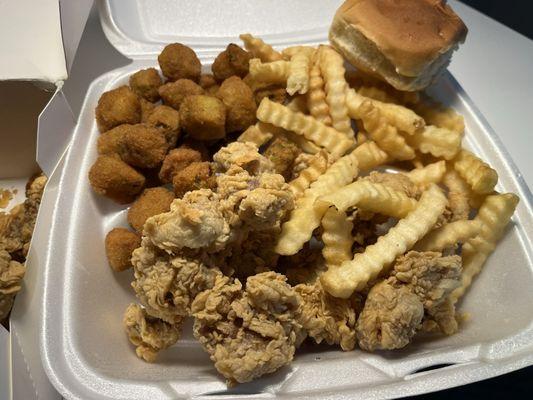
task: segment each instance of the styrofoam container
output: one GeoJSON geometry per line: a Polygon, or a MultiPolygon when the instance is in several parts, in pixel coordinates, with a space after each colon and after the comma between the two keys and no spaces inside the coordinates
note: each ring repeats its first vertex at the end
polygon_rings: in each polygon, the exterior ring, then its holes
{"type": "Polygon", "coordinates": [[[458,308],[472,315],[456,335],[448,337],[418,338],[406,348],[398,351],[369,353],[358,350],[343,352],[333,347],[309,346],[299,350],[293,363],[273,374],[229,390],[198,343],[192,337],[190,325],[185,326],[183,337],[176,345],[162,353],[156,363],[148,364],[137,358],[123,330],[122,318],[125,307],[136,298],[130,286],[133,276],[131,271],[116,274],[108,267],[103,245],[105,234],[115,226],[127,226],[125,208],[95,194],[90,188],[87,173],[96,156],[96,141],[99,134],[94,119],[94,109],[102,92],[127,83],[129,75],[138,69],[157,65],[155,56],[166,42],[180,41],[196,47],[206,69],[218,52],[241,32],[251,31],[278,45],[325,42],[329,23],[339,1],[210,1],[180,2],[151,0],[126,2],[109,1],[100,3],[104,30],[114,46],[134,60],[130,65],[104,74],[93,82],[87,93],[58,187],[59,192],[50,233],[50,246],[43,263],[45,268],[44,309],[41,322],[41,352],[45,369],[55,387],[68,399],[137,399],[234,398],[236,394],[259,399],[276,397],[297,398],[388,398],[428,392],[481,380],[533,364],[533,250],[531,237],[533,230],[532,195],[498,138],[451,75],[445,75],[431,91],[433,96],[454,108],[466,118],[466,145],[496,168],[500,176],[497,190],[517,193],[521,198],[511,226],[458,308]]]}

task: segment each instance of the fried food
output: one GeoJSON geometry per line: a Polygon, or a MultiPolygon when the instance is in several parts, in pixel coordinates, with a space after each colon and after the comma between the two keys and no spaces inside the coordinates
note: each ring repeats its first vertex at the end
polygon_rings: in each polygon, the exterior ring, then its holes
{"type": "Polygon", "coordinates": [[[323,230],[321,238],[324,244],[322,252],[327,268],[334,268],[341,265],[343,262],[348,261],[352,258],[352,248],[354,240],[352,236],[353,224],[344,211],[340,211],[334,207],[330,207],[324,215],[322,219],[321,224],[323,230]]]}
{"type": "Polygon", "coordinates": [[[212,65],[212,71],[216,80],[220,82],[225,80],[232,76],[236,76],[243,78],[248,73],[249,67],[249,61],[252,57],[251,54],[244,50],[236,44],[230,43],[224,51],[217,56],[212,65]]]}
{"type": "Polygon", "coordinates": [[[226,132],[229,133],[244,130],[256,122],[256,105],[252,91],[238,76],[232,76],[224,81],[217,92],[217,97],[221,99],[225,106],[227,111],[226,118],[226,132]]]}
{"type": "Polygon", "coordinates": [[[185,146],[181,146],[178,148],[170,151],[163,161],[159,174],[159,178],[163,184],[171,183],[175,174],[185,169],[189,165],[194,162],[201,162],[203,159],[202,154],[198,151],[185,146]]]}
{"type": "Polygon", "coordinates": [[[286,181],[289,181],[292,171],[294,162],[296,158],[301,152],[297,146],[286,138],[280,137],[276,137],[265,150],[264,154],[272,163],[274,167],[274,171],[284,177],[286,181]]]}
{"type": "Polygon", "coordinates": [[[299,50],[290,56],[291,61],[290,63],[289,74],[287,78],[287,93],[292,96],[297,93],[304,94],[309,90],[310,67],[312,62],[312,58],[315,50],[311,48],[304,48],[299,50]]]}
{"type": "Polygon", "coordinates": [[[217,81],[214,76],[215,75],[209,74],[202,74],[199,79],[198,84],[202,89],[206,90],[214,86],[218,85],[217,81]]]}
{"type": "Polygon", "coordinates": [[[326,94],[324,88],[324,81],[320,67],[320,60],[316,51],[309,73],[309,90],[307,94],[307,106],[312,116],[319,121],[326,125],[331,126],[331,118],[328,104],[326,101],[326,94]]]}
{"type": "Polygon", "coordinates": [[[16,293],[20,291],[24,275],[26,270],[24,265],[12,259],[10,254],[5,250],[1,241],[0,244],[0,321],[4,320],[10,312],[16,293]]]}
{"type": "Polygon", "coordinates": [[[163,83],[163,82],[158,72],[155,68],[149,68],[147,69],[139,70],[139,71],[131,75],[129,81],[130,88],[139,96],[145,99],[150,102],[155,102],[159,100],[159,96],[158,89],[163,83]]]}
{"type": "Polygon", "coordinates": [[[470,186],[475,193],[484,194],[491,193],[498,181],[498,176],[497,172],[479,158],[467,150],[463,149],[458,154],[453,163],[453,167],[470,186]]]}
{"type": "Polygon", "coordinates": [[[145,183],[145,177],[120,159],[118,156],[100,155],[92,166],[89,172],[89,181],[94,191],[99,194],[107,197],[120,204],[126,204],[132,202],[139,193],[143,190],[145,183]]]}
{"type": "Polygon", "coordinates": [[[195,140],[210,141],[224,138],[226,133],[226,107],[222,101],[213,97],[202,95],[187,96],[180,107],[180,119],[182,128],[195,140]]]}
{"type": "Polygon", "coordinates": [[[179,198],[189,191],[205,188],[209,188],[213,187],[215,183],[212,174],[210,164],[209,162],[193,162],[182,170],[179,170],[173,177],[172,182],[174,190],[174,194],[179,198]]]}
{"type": "Polygon", "coordinates": [[[248,34],[242,34],[238,37],[242,40],[247,51],[251,53],[253,57],[258,58],[263,62],[270,62],[274,61],[283,60],[283,56],[278,52],[274,50],[271,46],[267,44],[261,39],[253,36],[247,33],[248,34]]]}
{"type": "Polygon", "coordinates": [[[141,245],[141,237],[136,233],[130,231],[124,228],[115,228],[106,234],[105,243],[105,250],[109,265],[115,272],[120,272],[130,268],[132,268],[131,259],[132,252],[141,245]]]}
{"type": "Polygon", "coordinates": [[[138,234],[142,234],[144,224],[149,217],[166,212],[170,211],[170,206],[175,197],[171,191],[163,187],[155,187],[151,188],[145,189],[136,201],[131,206],[128,211],[127,218],[129,224],[138,234]]]}
{"type": "Polygon", "coordinates": [[[181,105],[186,97],[193,95],[200,95],[204,94],[204,89],[193,81],[188,79],[179,79],[179,80],[162,85],[159,89],[159,94],[164,104],[174,109],[179,111],[181,105]]]}
{"type": "Polygon", "coordinates": [[[156,127],[163,132],[169,148],[173,148],[175,147],[180,134],[180,125],[179,112],[172,108],[164,105],[158,105],[153,110],[146,120],[146,124],[156,127]]]}
{"type": "Polygon", "coordinates": [[[269,87],[264,89],[254,90],[254,98],[257,105],[259,105],[263,98],[267,98],[272,101],[282,104],[287,100],[287,93],[284,87],[269,87]]]}
{"type": "Polygon", "coordinates": [[[195,52],[189,47],[179,43],[173,43],[168,45],[167,45],[159,55],[158,60],[163,75],[170,81],[176,81],[180,79],[189,79],[196,82],[199,78],[201,73],[201,64],[195,52]]]}
{"type": "Polygon", "coordinates": [[[149,116],[156,106],[156,104],[150,102],[143,98],[140,98],[139,100],[141,107],[141,122],[144,123],[146,122],[149,116]]]}
{"type": "Polygon", "coordinates": [[[123,124],[135,124],[140,122],[141,118],[141,105],[138,96],[127,86],[120,87],[103,93],[98,102],[95,113],[98,128],[100,132],[104,132],[116,126],[123,124]]]}
{"type": "MultiPolygon", "coordinates": [[[[325,172],[328,166],[328,154],[324,151],[317,153],[310,158],[304,169],[298,171],[298,176],[289,182],[290,189],[296,198],[300,197],[309,186],[325,172]]],[[[298,156],[295,160],[295,165],[298,161],[298,156]]],[[[296,170],[293,167],[293,172],[296,170]]]]}

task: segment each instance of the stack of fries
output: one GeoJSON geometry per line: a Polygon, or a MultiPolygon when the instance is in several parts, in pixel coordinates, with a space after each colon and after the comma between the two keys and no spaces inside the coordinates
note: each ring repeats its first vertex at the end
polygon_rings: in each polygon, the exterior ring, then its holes
{"type": "Polygon", "coordinates": [[[494,189],[498,181],[497,172],[477,156],[462,147],[465,125],[462,117],[452,110],[434,102],[423,94],[402,92],[353,70],[346,71],[343,57],[330,46],[322,45],[317,48],[302,46],[289,47],[279,53],[259,38],[247,34],[240,36],[251,55],[249,82],[254,89],[283,84],[292,98],[286,106],[264,98],[257,109],[258,123],[243,133],[239,139],[261,146],[276,136],[287,135],[305,152],[315,154],[308,166],[289,185],[297,199],[296,206],[283,226],[276,248],[278,255],[293,255],[298,253],[316,232],[320,232],[327,269],[319,278],[328,294],[341,298],[348,298],[355,292],[365,290],[379,277],[385,276],[396,259],[410,250],[443,252],[460,254],[462,259],[461,285],[450,294],[453,303],[458,301],[495,247],[520,200],[512,193],[499,194],[494,189]],[[387,216],[396,223],[373,244],[354,254],[353,224],[349,214],[355,209],[387,216]],[[403,174],[419,188],[421,195],[413,197],[386,185],[362,178],[373,169],[394,168],[394,173],[403,174]]]}

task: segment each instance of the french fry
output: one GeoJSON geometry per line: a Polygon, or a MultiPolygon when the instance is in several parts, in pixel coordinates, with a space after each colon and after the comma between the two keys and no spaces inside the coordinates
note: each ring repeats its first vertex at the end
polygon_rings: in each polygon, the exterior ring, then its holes
{"type": "Polygon", "coordinates": [[[349,183],[356,177],[358,173],[357,160],[353,152],[340,158],[327,169],[325,173],[317,178],[297,201],[294,209],[291,213],[289,220],[282,224],[282,230],[275,248],[276,253],[283,255],[291,255],[296,254],[311,237],[313,232],[320,224],[321,218],[326,210],[318,210],[313,207],[315,200],[320,196],[324,195],[349,183]]]}
{"type": "Polygon", "coordinates": [[[442,181],[443,177],[446,172],[446,162],[442,160],[437,162],[429,164],[420,168],[415,169],[408,172],[402,173],[409,177],[413,183],[421,186],[425,186],[431,183],[439,183],[442,181]]]}
{"type": "Polygon", "coordinates": [[[326,101],[329,107],[329,111],[332,122],[332,127],[338,131],[343,133],[349,138],[353,138],[354,136],[346,104],[346,91],[348,87],[347,83],[344,77],[345,72],[344,63],[342,56],[329,46],[320,46],[318,50],[318,55],[320,68],[325,84],[326,101]]]}
{"type": "Polygon", "coordinates": [[[339,157],[346,153],[354,145],[354,141],[349,139],[343,134],[317,121],[312,117],[300,113],[294,112],[282,105],[271,101],[265,97],[261,102],[257,110],[257,117],[260,121],[270,123],[274,125],[296,133],[303,136],[314,143],[324,148],[335,157],[339,157]]]}
{"type": "Polygon", "coordinates": [[[283,136],[289,140],[293,142],[305,152],[307,153],[314,154],[320,151],[322,149],[306,139],[302,136],[273,125],[259,121],[253,126],[259,131],[261,135],[266,136],[283,136]]]}
{"type": "Polygon", "coordinates": [[[477,220],[458,220],[444,225],[430,232],[415,245],[414,249],[418,251],[441,251],[460,242],[462,243],[469,239],[474,237],[480,233],[483,224],[477,220]]]}
{"type": "Polygon", "coordinates": [[[328,160],[327,153],[323,150],[316,154],[311,160],[308,167],[301,171],[298,177],[289,182],[289,188],[296,198],[301,197],[306,189],[321,175],[325,172],[327,168],[328,160]]]}
{"type": "Polygon", "coordinates": [[[314,47],[297,45],[298,46],[291,46],[284,49],[283,49],[281,53],[285,60],[290,60],[295,54],[299,53],[303,53],[302,52],[307,54],[312,57],[316,50],[314,47]]]}
{"type": "Polygon", "coordinates": [[[422,116],[428,125],[432,125],[453,131],[462,135],[465,129],[464,118],[458,114],[451,108],[445,107],[438,103],[426,99],[413,106],[414,110],[418,115],[422,116]]]}
{"type": "Polygon", "coordinates": [[[319,60],[315,53],[314,60],[310,70],[309,89],[307,93],[307,105],[311,115],[316,119],[326,125],[331,127],[332,121],[329,112],[329,107],[326,101],[326,94],[324,90],[324,81],[322,77],[319,64],[319,60]]]}
{"type": "Polygon", "coordinates": [[[251,125],[236,139],[240,142],[251,142],[257,145],[258,148],[266,143],[274,137],[273,133],[267,131],[263,131],[256,126],[258,125],[251,125]]]}
{"type": "Polygon", "coordinates": [[[386,103],[394,103],[395,99],[385,91],[375,86],[362,86],[357,89],[357,94],[373,100],[375,100],[386,103]]]}
{"type": "Polygon", "coordinates": [[[414,158],[415,156],[414,150],[409,146],[407,144],[404,139],[393,126],[389,125],[385,119],[380,115],[380,111],[371,104],[373,103],[369,100],[365,100],[358,106],[358,114],[363,123],[365,129],[373,140],[386,152],[392,157],[399,160],[408,160],[414,158]]]}
{"type": "Polygon", "coordinates": [[[284,59],[280,53],[276,51],[269,45],[265,43],[262,39],[254,37],[250,34],[242,34],[238,37],[243,41],[246,51],[247,49],[254,57],[258,58],[263,62],[270,62],[284,59]]]}
{"type": "Polygon", "coordinates": [[[448,206],[452,214],[451,221],[464,220],[468,219],[470,211],[469,199],[471,195],[471,190],[469,186],[459,175],[455,170],[451,169],[444,175],[443,180],[444,185],[448,188],[448,206]]]}
{"type": "Polygon", "coordinates": [[[309,76],[311,64],[312,52],[302,50],[294,53],[291,58],[290,62],[289,73],[287,80],[287,93],[292,96],[296,93],[303,94],[307,93],[309,89],[309,76]]]}
{"type": "Polygon", "coordinates": [[[371,141],[366,142],[361,144],[353,151],[358,161],[359,169],[362,171],[369,170],[375,168],[388,162],[390,158],[387,153],[380,149],[375,142],[371,141]]]}
{"type": "Polygon", "coordinates": [[[458,301],[462,296],[470,285],[474,277],[479,274],[486,260],[494,250],[498,241],[501,237],[519,201],[518,195],[510,193],[487,196],[478,213],[474,220],[482,223],[482,227],[480,233],[475,237],[467,241],[463,246],[462,252],[463,264],[463,271],[461,277],[461,285],[451,293],[451,298],[454,303],[458,301]]]}
{"type": "Polygon", "coordinates": [[[322,219],[321,223],[323,230],[322,236],[321,236],[324,246],[322,250],[322,254],[328,268],[333,268],[341,265],[342,263],[351,259],[353,254],[351,249],[354,241],[351,233],[353,228],[353,223],[348,218],[345,212],[341,212],[334,207],[330,207],[327,211],[322,219]]]}
{"type": "Polygon", "coordinates": [[[359,146],[360,145],[368,141],[368,139],[366,135],[363,131],[358,131],[356,135],[356,142],[359,146]]]}
{"type": "Polygon", "coordinates": [[[259,59],[255,58],[249,61],[249,74],[251,79],[255,82],[264,82],[270,84],[282,84],[286,83],[289,75],[290,67],[290,62],[282,60],[268,63],[262,63],[259,59]]]}
{"type": "Polygon", "coordinates": [[[378,109],[382,117],[391,125],[398,129],[411,135],[420,130],[425,126],[424,120],[410,109],[400,105],[382,102],[364,96],[352,89],[346,91],[346,103],[348,107],[348,112],[350,117],[356,119],[363,119],[359,109],[359,108],[364,101],[370,101],[372,105],[378,109]]]}
{"type": "Polygon", "coordinates": [[[402,192],[396,191],[385,185],[371,182],[367,180],[359,180],[319,198],[315,201],[315,208],[326,209],[331,206],[335,206],[339,211],[344,212],[349,208],[355,206],[364,210],[378,213],[398,218],[403,218],[416,207],[417,202],[402,192]]]}
{"type": "Polygon", "coordinates": [[[441,157],[447,160],[451,160],[461,151],[462,134],[445,128],[439,128],[435,126],[429,125],[422,130],[410,136],[406,136],[407,143],[424,154],[430,154],[436,157],[441,157]]]}
{"type": "Polygon", "coordinates": [[[321,281],[327,292],[336,297],[347,298],[354,292],[364,288],[370,280],[375,278],[399,256],[407,251],[421,238],[429,231],[443,211],[446,204],[446,198],[440,189],[435,185],[431,185],[422,195],[415,209],[403,219],[402,219],[384,235],[379,238],[376,244],[367,246],[364,252],[356,254],[352,260],[344,263],[339,267],[328,270],[321,277],[321,281]]]}
{"type": "Polygon", "coordinates": [[[481,194],[491,193],[498,181],[498,176],[496,171],[479,158],[470,152],[463,149],[456,157],[453,163],[454,168],[469,185],[474,192],[481,194]]]}

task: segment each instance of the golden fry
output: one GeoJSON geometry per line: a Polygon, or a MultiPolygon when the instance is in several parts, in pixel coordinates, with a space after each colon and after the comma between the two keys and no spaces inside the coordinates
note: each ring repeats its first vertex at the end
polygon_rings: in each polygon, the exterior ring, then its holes
{"type": "Polygon", "coordinates": [[[359,167],[361,171],[369,170],[375,168],[388,162],[390,158],[387,153],[380,149],[376,143],[372,141],[369,141],[359,145],[354,151],[354,153],[358,161],[359,167]]]}
{"type": "Polygon", "coordinates": [[[474,237],[481,232],[482,224],[479,220],[458,220],[444,225],[443,226],[432,231],[417,243],[414,248],[418,251],[441,251],[454,245],[474,237]]]}
{"type": "Polygon", "coordinates": [[[298,177],[289,182],[289,188],[296,198],[300,197],[309,186],[321,175],[327,170],[328,159],[326,151],[321,151],[314,156],[309,163],[309,166],[303,170],[299,173],[298,177]]]}
{"type": "Polygon", "coordinates": [[[446,162],[442,160],[437,162],[429,164],[423,167],[412,170],[403,174],[409,177],[411,181],[418,185],[423,186],[427,185],[431,183],[439,183],[442,181],[443,177],[446,172],[446,162]]]}
{"type": "Polygon", "coordinates": [[[339,211],[334,207],[330,207],[325,214],[321,223],[323,230],[322,236],[321,236],[324,246],[322,253],[328,268],[333,268],[341,265],[343,262],[348,261],[352,258],[352,246],[354,240],[351,233],[353,228],[353,224],[348,218],[345,212],[339,211]]]}
{"type": "Polygon", "coordinates": [[[474,192],[481,194],[491,193],[498,181],[498,176],[496,171],[479,158],[470,152],[463,149],[456,157],[453,164],[454,168],[469,185],[474,192]]]}
{"type": "Polygon", "coordinates": [[[450,160],[457,155],[461,149],[462,135],[461,133],[449,130],[445,128],[439,128],[435,126],[429,125],[422,130],[406,137],[408,144],[425,154],[430,154],[436,157],[441,157],[447,160],[450,160]]]}
{"type": "Polygon", "coordinates": [[[326,125],[331,127],[332,121],[329,111],[329,107],[326,101],[326,94],[324,90],[324,81],[320,69],[319,60],[315,53],[314,60],[310,70],[309,90],[307,94],[307,105],[311,115],[316,119],[326,125]]]}
{"type": "Polygon", "coordinates": [[[297,51],[291,58],[289,69],[289,74],[287,80],[287,93],[292,96],[297,93],[304,94],[308,92],[309,86],[309,74],[311,63],[312,53],[308,51],[297,51]]]}
{"type": "Polygon", "coordinates": [[[270,45],[266,44],[262,39],[254,37],[250,34],[241,34],[239,37],[243,42],[246,50],[250,52],[254,57],[259,58],[263,62],[270,62],[284,59],[281,54],[273,49],[270,45]]]}
{"type": "Polygon", "coordinates": [[[281,84],[285,84],[288,78],[290,69],[290,63],[283,60],[267,63],[262,63],[259,59],[255,58],[249,61],[249,73],[250,79],[254,82],[262,82],[270,84],[268,85],[281,84]]]}

